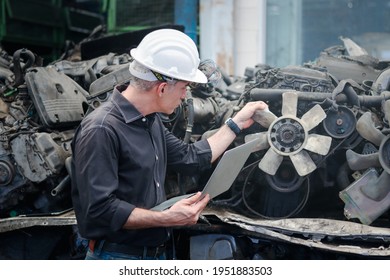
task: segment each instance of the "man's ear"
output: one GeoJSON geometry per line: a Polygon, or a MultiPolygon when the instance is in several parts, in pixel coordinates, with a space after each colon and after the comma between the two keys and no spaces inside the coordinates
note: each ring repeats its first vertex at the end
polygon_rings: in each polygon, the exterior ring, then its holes
{"type": "Polygon", "coordinates": [[[164,83],[160,83],[157,88],[158,94],[160,98],[164,92],[166,84],[167,83],[162,82],[164,83]]]}

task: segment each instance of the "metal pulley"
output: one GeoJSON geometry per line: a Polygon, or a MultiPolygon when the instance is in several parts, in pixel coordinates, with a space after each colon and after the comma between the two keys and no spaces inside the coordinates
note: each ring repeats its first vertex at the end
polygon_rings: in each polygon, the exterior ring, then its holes
{"type": "Polygon", "coordinates": [[[356,119],[355,115],[352,110],[347,107],[343,106],[338,106],[337,110],[331,110],[327,111],[327,115],[323,122],[323,126],[326,132],[332,137],[338,139],[342,139],[346,138],[352,134],[355,130],[357,120],[356,119]]]}

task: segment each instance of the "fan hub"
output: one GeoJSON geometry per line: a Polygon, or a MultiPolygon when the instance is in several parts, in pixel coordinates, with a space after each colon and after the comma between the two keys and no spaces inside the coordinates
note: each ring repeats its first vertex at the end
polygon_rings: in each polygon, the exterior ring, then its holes
{"type": "Polygon", "coordinates": [[[271,146],[275,148],[277,152],[283,155],[286,155],[299,152],[303,148],[307,135],[303,125],[300,123],[298,119],[291,117],[281,117],[272,124],[269,129],[269,142],[271,146]]]}

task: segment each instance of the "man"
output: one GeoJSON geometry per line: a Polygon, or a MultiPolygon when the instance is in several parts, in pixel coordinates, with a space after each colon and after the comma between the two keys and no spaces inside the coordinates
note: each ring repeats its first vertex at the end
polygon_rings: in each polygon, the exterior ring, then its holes
{"type": "Polygon", "coordinates": [[[202,140],[192,144],[186,144],[168,131],[164,126],[157,112],[171,114],[186,96],[186,89],[190,82],[206,83],[208,78],[198,69],[199,55],[195,44],[188,36],[178,30],[164,29],[149,33],[131,53],[134,60],[130,65],[131,81],[126,88],[117,87],[110,100],[87,116],[77,130],[72,145],[73,152],[72,171],[72,198],[81,236],[91,240],[86,259],[164,259],[164,245],[170,237],[170,227],[195,224],[210,199],[208,195],[199,201],[200,193],[178,202],[168,209],[160,212],[148,210],[166,199],[164,191],[165,172],[168,166],[182,173],[194,173],[210,167],[212,162],[218,158],[233,141],[240,129],[248,128],[254,122],[251,118],[256,110],[264,110],[267,106],[262,102],[249,103],[215,134],[206,140],[202,140]]]}

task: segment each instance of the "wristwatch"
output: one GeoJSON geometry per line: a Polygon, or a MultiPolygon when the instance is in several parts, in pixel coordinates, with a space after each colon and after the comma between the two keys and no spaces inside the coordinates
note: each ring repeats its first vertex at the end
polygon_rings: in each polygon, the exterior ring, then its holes
{"type": "Polygon", "coordinates": [[[225,123],[236,135],[237,136],[241,133],[241,129],[238,126],[233,120],[232,118],[228,118],[225,122],[225,123]]]}

